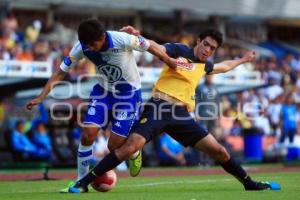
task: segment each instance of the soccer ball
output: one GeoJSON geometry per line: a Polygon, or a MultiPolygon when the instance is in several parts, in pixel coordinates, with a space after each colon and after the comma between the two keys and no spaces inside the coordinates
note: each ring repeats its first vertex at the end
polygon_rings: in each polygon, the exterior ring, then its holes
{"type": "Polygon", "coordinates": [[[91,186],[97,191],[102,192],[106,192],[110,190],[115,186],[117,181],[117,176],[116,174],[112,169],[104,174],[98,177],[92,182],[91,186]]]}

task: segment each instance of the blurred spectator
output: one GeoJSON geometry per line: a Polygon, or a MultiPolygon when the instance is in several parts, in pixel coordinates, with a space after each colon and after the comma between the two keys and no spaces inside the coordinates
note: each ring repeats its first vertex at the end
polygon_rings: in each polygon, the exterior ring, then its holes
{"type": "Polygon", "coordinates": [[[209,75],[206,75],[204,84],[200,84],[196,89],[196,108],[195,113],[196,111],[196,117],[199,122],[206,127],[207,127],[208,131],[212,133],[215,133],[214,128],[216,127],[217,121],[219,117],[219,102],[220,102],[218,93],[217,88],[216,86],[212,84],[212,80],[213,76],[209,75]]]}
{"type": "Polygon", "coordinates": [[[2,102],[2,100],[0,100],[0,129],[2,127],[5,117],[5,113],[4,106],[2,102]]]}
{"type": "Polygon", "coordinates": [[[281,104],[281,100],[282,96],[280,95],[278,95],[274,100],[273,99],[267,109],[267,115],[269,119],[272,130],[272,135],[276,136],[280,136],[280,120],[281,104]]]}
{"type": "Polygon", "coordinates": [[[51,140],[46,130],[45,124],[41,121],[39,121],[36,123],[36,127],[33,127],[32,140],[35,145],[39,148],[44,150],[50,154],[52,153],[52,147],[51,140]]]}
{"type": "Polygon", "coordinates": [[[12,147],[14,150],[15,151],[21,153],[24,160],[29,160],[37,158],[39,159],[46,160],[50,159],[51,155],[52,154],[48,151],[42,148],[40,148],[34,145],[25,134],[24,131],[24,122],[22,121],[18,121],[16,124],[15,128],[12,133],[11,135],[12,147]]]}
{"type": "Polygon", "coordinates": [[[25,32],[26,36],[26,40],[31,43],[35,43],[37,40],[39,36],[41,28],[42,28],[42,24],[40,20],[34,20],[32,23],[32,25],[30,25],[26,28],[25,32]]]}
{"type": "Polygon", "coordinates": [[[225,136],[229,135],[233,127],[235,119],[233,116],[231,116],[230,112],[232,112],[228,107],[227,110],[226,108],[220,117],[219,124],[219,125],[222,130],[222,134],[225,136]]]}
{"type": "Polygon", "coordinates": [[[172,138],[167,134],[163,133],[160,138],[159,140],[160,148],[159,153],[160,165],[165,166],[182,166],[186,165],[186,160],[184,154],[184,148],[182,145],[172,138]]]}
{"type": "Polygon", "coordinates": [[[289,143],[292,144],[293,144],[295,135],[297,134],[298,127],[298,120],[299,122],[298,115],[297,106],[294,104],[293,93],[290,93],[286,96],[284,104],[282,105],[281,114],[281,126],[282,130],[280,139],[280,143],[284,143],[284,142],[287,136],[289,139],[289,143]]]}
{"type": "Polygon", "coordinates": [[[14,14],[13,12],[9,12],[6,17],[2,20],[1,26],[2,32],[6,33],[12,38],[14,38],[17,30],[18,30],[18,23],[17,19],[14,14]]]}

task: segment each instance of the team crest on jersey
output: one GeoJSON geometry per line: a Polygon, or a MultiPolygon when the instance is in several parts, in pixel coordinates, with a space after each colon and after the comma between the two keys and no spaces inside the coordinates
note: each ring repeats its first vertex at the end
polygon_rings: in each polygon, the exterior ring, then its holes
{"type": "Polygon", "coordinates": [[[121,79],[122,75],[122,71],[120,67],[113,65],[109,64],[106,64],[98,66],[98,69],[99,73],[105,75],[107,78],[109,83],[113,83],[119,81],[121,79]]]}

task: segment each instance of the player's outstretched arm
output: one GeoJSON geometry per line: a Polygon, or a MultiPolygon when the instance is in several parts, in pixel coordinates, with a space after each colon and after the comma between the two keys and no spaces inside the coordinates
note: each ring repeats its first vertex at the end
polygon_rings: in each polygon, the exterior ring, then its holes
{"type": "Polygon", "coordinates": [[[34,99],[33,99],[26,104],[26,108],[29,110],[30,110],[36,105],[40,104],[47,96],[54,86],[62,80],[64,80],[63,79],[67,73],[60,69],[54,73],[50,78],[44,87],[40,95],[39,95],[34,99]]]}
{"type": "MultiPolygon", "coordinates": [[[[152,40],[150,40],[146,39],[149,41],[150,45],[147,51],[156,56],[170,67],[170,68],[175,69],[177,64],[176,61],[176,59],[169,57],[166,52],[166,48],[162,45],[159,44],[152,40]]],[[[123,32],[124,32],[131,35],[140,36],[140,31],[131,26],[125,26],[119,30],[123,32]]]]}
{"type": "Polygon", "coordinates": [[[120,31],[125,32],[132,35],[139,36],[140,35],[140,31],[129,25],[127,26],[125,26],[120,29],[120,31]]]}
{"type": "Polygon", "coordinates": [[[170,67],[170,68],[175,69],[176,69],[177,63],[176,59],[169,57],[164,46],[157,44],[155,41],[151,40],[147,40],[150,42],[150,46],[147,51],[156,56],[170,67]]]}
{"type": "Polygon", "coordinates": [[[245,63],[254,61],[256,56],[256,54],[254,50],[250,50],[252,51],[248,51],[242,58],[235,60],[228,60],[218,63],[215,64],[213,70],[208,74],[213,74],[224,73],[229,71],[235,68],[240,65],[245,63]]]}

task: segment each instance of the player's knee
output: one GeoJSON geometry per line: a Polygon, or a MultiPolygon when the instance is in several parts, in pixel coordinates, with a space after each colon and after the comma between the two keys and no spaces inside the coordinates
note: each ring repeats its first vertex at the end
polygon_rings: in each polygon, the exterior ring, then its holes
{"type": "Polygon", "coordinates": [[[145,139],[141,136],[137,135],[131,135],[122,147],[116,150],[116,153],[119,159],[126,160],[130,158],[132,154],[139,150],[143,147],[145,143],[145,139]]]}
{"type": "Polygon", "coordinates": [[[93,144],[94,141],[97,134],[97,132],[92,131],[88,129],[86,129],[82,132],[81,141],[82,145],[88,146],[93,144]]]}
{"type": "Polygon", "coordinates": [[[227,151],[223,146],[221,146],[217,148],[216,153],[216,158],[218,161],[223,163],[224,162],[228,161],[230,159],[230,155],[227,151]]]}
{"type": "Polygon", "coordinates": [[[110,152],[114,151],[122,145],[123,144],[117,144],[113,142],[109,142],[107,145],[107,149],[108,148],[110,152]]]}

